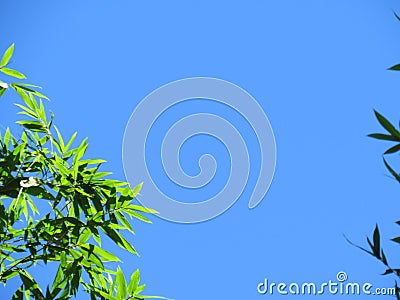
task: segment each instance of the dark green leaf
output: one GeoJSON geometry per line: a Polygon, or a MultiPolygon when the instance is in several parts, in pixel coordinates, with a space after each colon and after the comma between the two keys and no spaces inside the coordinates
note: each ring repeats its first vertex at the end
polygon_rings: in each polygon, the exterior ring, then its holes
{"type": "Polygon", "coordinates": [[[400,140],[400,138],[395,137],[390,135],[385,134],[373,133],[375,134],[370,134],[367,136],[377,139],[391,141],[395,141],[399,142],[400,140]]]}
{"type": "Polygon", "coordinates": [[[381,253],[382,260],[381,258],[381,260],[384,265],[388,266],[388,262],[383,250],[382,248],[381,253]]]}
{"type": "Polygon", "coordinates": [[[24,288],[27,290],[31,290],[37,299],[43,299],[44,297],[37,283],[33,278],[26,270],[22,269],[19,270],[20,277],[24,285],[24,288]]]}
{"type": "Polygon", "coordinates": [[[102,225],[104,226],[100,227],[103,229],[107,236],[108,236],[118,245],[122,248],[136,255],[138,254],[137,252],[131,244],[119,233],[115,230],[111,229],[110,227],[102,225]]]}
{"type": "Polygon", "coordinates": [[[391,166],[387,163],[386,159],[382,159],[384,160],[384,163],[386,167],[389,171],[395,178],[400,184],[400,178],[399,174],[396,173],[392,167],[391,169],[391,166]]]}
{"type": "Polygon", "coordinates": [[[23,299],[23,285],[21,285],[13,295],[11,300],[19,300],[23,299]]]}
{"type": "Polygon", "coordinates": [[[400,18],[394,10],[393,12],[394,14],[398,21],[399,20],[400,22],[400,18]]]}
{"type": "Polygon", "coordinates": [[[0,87],[0,97],[5,93],[6,89],[7,88],[0,87]]]}
{"type": "Polygon", "coordinates": [[[131,225],[128,220],[127,220],[123,214],[118,211],[116,211],[115,214],[117,218],[122,224],[124,226],[132,233],[134,233],[134,231],[131,225]]]}
{"type": "Polygon", "coordinates": [[[400,71],[400,64],[397,64],[393,66],[389,68],[387,69],[389,70],[400,71]]]}
{"type": "Polygon", "coordinates": [[[30,93],[39,97],[40,98],[47,99],[48,101],[48,97],[37,91],[31,88],[32,87],[38,87],[36,86],[27,84],[19,83],[13,83],[9,84],[15,89],[18,88],[30,93]]]}
{"type": "Polygon", "coordinates": [[[19,124],[28,129],[37,132],[46,132],[46,128],[43,125],[43,124],[37,121],[31,121],[21,120],[16,122],[18,124],[19,124]]]}
{"type": "Polygon", "coordinates": [[[373,244],[367,236],[367,241],[372,251],[372,255],[376,257],[376,254],[374,249],[375,249],[374,245],[373,244]]]}
{"type": "Polygon", "coordinates": [[[374,112],[380,124],[393,136],[397,138],[400,138],[400,133],[387,119],[375,110],[374,111],[374,112]]]}
{"type": "Polygon", "coordinates": [[[39,186],[32,186],[27,189],[27,192],[31,195],[35,196],[41,199],[54,200],[55,200],[54,196],[45,189],[39,186]]]}
{"type": "Polygon", "coordinates": [[[381,249],[380,248],[380,235],[378,225],[376,225],[373,235],[373,243],[374,241],[373,247],[373,251],[376,257],[379,259],[381,258],[380,253],[381,249]]]}
{"type": "Polygon", "coordinates": [[[382,275],[392,274],[394,271],[392,269],[389,269],[385,270],[385,271],[382,275]]]}
{"type": "Polygon", "coordinates": [[[399,151],[400,151],[400,144],[396,145],[390,148],[383,153],[385,154],[390,154],[395,153],[399,151]]]}

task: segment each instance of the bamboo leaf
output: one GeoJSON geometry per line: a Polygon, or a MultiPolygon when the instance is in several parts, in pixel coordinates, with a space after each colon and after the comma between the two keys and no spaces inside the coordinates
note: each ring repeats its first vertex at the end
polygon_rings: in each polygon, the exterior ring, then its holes
{"type": "Polygon", "coordinates": [[[1,68],[7,65],[9,62],[13,54],[14,50],[14,44],[12,44],[5,52],[2,57],[1,61],[0,62],[0,68],[1,68]]]}
{"type": "Polygon", "coordinates": [[[26,79],[26,76],[20,72],[16,70],[9,68],[4,67],[0,69],[1,72],[9,76],[14,77],[20,79],[26,79]]]}
{"type": "Polygon", "coordinates": [[[400,138],[400,133],[387,119],[378,112],[375,109],[374,112],[380,124],[393,136],[397,138],[400,138]]]}
{"type": "Polygon", "coordinates": [[[376,139],[383,140],[391,141],[395,141],[399,142],[400,140],[400,138],[395,137],[390,135],[384,134],[375,133],[373,134],[369,134],[368,136],[376,139]]]}

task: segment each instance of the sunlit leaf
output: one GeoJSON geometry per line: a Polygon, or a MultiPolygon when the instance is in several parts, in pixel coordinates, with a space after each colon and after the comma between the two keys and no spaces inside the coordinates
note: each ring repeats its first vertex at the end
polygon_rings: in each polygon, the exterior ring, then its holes
{"type": "Polygon", "coordinates": [[[14,44],[12,44],[5,52],[2,57],[1,61],[0,62],[0,68],[1,68],[7,65],[9,62],[13,54],[14,50],[14,44]]]}
{"type": "Polygon", "coordinates": [[[120,267],[118,267],[117,270],[116,277],[117,287],[117,291],[116,298],[122,300],[127,298],[127,287],[125,278],[123,273],[120,267]]]}
{"type": "Polygon", "coordinates": [[[9,76],[11,76],[20,79],[26,79],[26,76],[20,72],[16,70],[10,68],[6,68],[4,67],[0,69],[1,72],[9,76]]]}
{"type": "Polygon", "coordinates": [[[140,273],[138,269],[133,273],[132,274],[129,282],[128,289],[128,294],[131,295],[135,293],[137,288],[140,281],[140,273]]]}

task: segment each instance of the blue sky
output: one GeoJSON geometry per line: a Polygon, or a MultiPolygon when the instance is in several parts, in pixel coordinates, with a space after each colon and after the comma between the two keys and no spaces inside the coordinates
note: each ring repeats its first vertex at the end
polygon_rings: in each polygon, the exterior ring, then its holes
{"type": "MultiPolygon", "coordinates": [[[[389,239],[400,234],[400,228],[393,223],[399,219],[398,185],[387,174],[380,157],[387,145],[365,137],[369,133],[381,130],[373,114],[374,108],[395,122],[400,119],[398,96],[399,73],[386,71],[387,67],[400,62],[400,24],[393,15],[393,10],[400,10],[400,3],[391,0],[263,1],[98,1],[46,1],[34,2],[12,1],[2,6],[0,50],[15,42],[16,46],[12,66],[25,72],[30,82],[43,86],[46,94],[52,99],[47,108],[55,112],[57,125],[67,135],[77,130],[81,138],[88,136],[90,145],[88,155],[104,158],[116,177],[124,179],[121,152],[124,129],[136,105],[148,94],[162,85],[179,79],[196,76],[216,77],[229,81],[245,89],[260,103],[271,123],[277,144],[277,162],[274,180],[263,202],[256,209],[248,210],[249,187],[231,209],[213,220],[189,225],[173,223],[154,217],[152,225],[133,222],[137,234],[132,240],[141,256],[135,259],[121,251],[116,251],[124,260],[123,268],[128,274],[139,267],[150,294],[161,294],[178,300],[283,298],[279,295],[258,295],[256,285],[265,278],[278,282],[327,281],[336,277],[337,272],[344,270],[352,281],[373,283],[377,287],[392,287],[393,278],[380,276],[384,269],[377,261],[346,243],[343,234],[361,245],[366,245],[365,236],[371,234],[376,223],[380,226],[389,260],[396,266],[398,249],[389,239]]],[[[15,96],[10,94],[0,101],[0,124],[7,126],[16,120],[15,96]]],[[[190,155],[181,157],[182,165],[189,172],[196,172],[196,160],[190,155]]],[[[201,143],[205,153],[222,147],[217,142],[201,143]]],[[[223,169],[212,188],[224,183],[226,176],[223,169]]],[[[0,289],[0,295],[11,293],[11,285],[0,289]]],[[[338,296],[323,295],[325,300],[338,296]]],[[[345,296],[356,299],[361,296],[345,296]]]]}

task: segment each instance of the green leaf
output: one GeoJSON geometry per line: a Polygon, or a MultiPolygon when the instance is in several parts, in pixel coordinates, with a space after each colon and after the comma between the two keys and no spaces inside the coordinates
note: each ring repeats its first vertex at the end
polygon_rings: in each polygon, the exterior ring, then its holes
{"type": "Polygon", "coordinates": [[[158,214],[158,211],[157,211],[153,209],[142,206],[131,204],[133,205],[129,205],[128,208],[134,210],[143,212],[153,214],[158,214]]]}
{"type": "Polygon", "coordinates": [[[133,197],[136,197],[140,192],[142,188],[143,184],[143,182],[139,183],[133,190],[133,197]]]}
{"type": "Polygon", "coordinates": [[[21,253],[25,252],[27,250],[22,249],[19,247],[13,245],[5,244],[0,244],[0,249],[1,249],[5,251],[9,251],[21,253]]]}
{"type": "Polygon", "coordinates": [[[386,256],[384,253],[383,248],[381,251],[381,255],[382,259],[381,260],[384,265],[388,266],[388,264],[386,256]]]}
{"type": "Polygon", "coordinates": [[[397,64],[393,66],[389,68],[388,69],[388,70],[399,71],[400,71],[400,64],[397,64]]]}
{"type": "Polygon", "coordinates": [[[114,297],[113,296],[106,293],[107,292],[101,291],[102,290],[96,288],[95,290],[96,292],[97,293],[105,299],[110,300],[121,300],[114,297]]]}
{"type": "Polygon", "coordinates": [[[32,110],[35,111],[38,109],[37,104],[36,102],[31,99],[25,91],[17,87],[14,87],[15,90],[23,100],[28,107],[32,110]]]}
{"type": "Polygon", "coordinates": [[[34,111],[27,107],[22,105],[22,104],[15,103],[17,104],[14,104],[23,110],[22,112],[19,112],[19,114],[24,114],[30,117],[36,119],[34,118],[38,118],[37,114],[34,111]]]}
{"type": "Polygon", "coordinates": [[[44,297],[37,283],[33,278],[27,271],[23,269],[19,269],[19,274],[22,281],[24,285],[24,288],[31,291],[37,298],[35,299],[44,299],[44,297]]]}
{"type": "Polygon", "coordinates": [[[11,300],[19,300],[23,299],[23,291],[24,289],[22,284],[15,292],[13,295],[11,300]]]}
{"type": "Polygon", "coordinates": [[[118,245],[122,248],[136,255],[138,255],[137,251],[135,249],[121,234],[107,226],[103,225],[101,228],[106,234],[109,237],[118,245]]]}
{"type": "Polygon", "coordinates": [[[86,241],[90,238],[91,234],[91,232],[89,228],[85,228],[81,234],[80,235],[78,241],[79,244],[83,244],[87,242],[86,241]]]}
{"type": "Polygon", "coordinates": [[[59,144],[61,148],[61,152],[64,152],[65,150],[65,145],[61,134],[59,130],[55,125],[54,128],[55,128],[58,139],[59,144]]]}
{"type": "Polygon", "coordinates": [[[396,180],[400,183],[400,178],[399,174],[396,173],[392,167],[391,169],[391,166],[387,163],[386,159],[382,159],[384,160],[384,163],[386,167],[392,175],[393,176],[394,176],[396,180]]]}
{"type": "Polygon", "coordinates": [[[381,275],[385,275],[392,274],[394,271],[392,269],[389,269],[385,270],[385,272],[381,275]]]}
{"type": "Polygon", "coordinates": [[[400,243],[400,237],[395,237],[397,238],[392,238],[391,240],[397,243],[400,243]]]}
{"type": "Polygon", "coordinates": [[[5,93],[6,89],[2,87],[0,87],[0,97],[5,93]]]}
{"type": "Polygon", "coordinates": [[[54,196],[50,193],[44,188],[38,186],[28,187],[27,191],[29,194],[41,199],[51,200],[55,200],[54,196]]]}
{"type": "Polygon", "coordinates": [[[101,256],[103,261],[106,262],[121,262],[121,261],[118,257],[107,251],[99,247],[94,245],[94,249],[93,252],[98,255],[101,256]]]}
{"type": "Polygon", "coordinates": [[[65,147],[65,151],[68,151],[70,147],[75,139],[77,135],[77,132],[74,132],[70,139],[65,147]]]}
{"type": "Polygon", "coordinates": [[[390,135],[385,134],[373,133],[375,134],[370,134],[367,136],[377,139],[391,141],[395,141],[399,142],[400,140],[400,138],[395,137],[390,135]]]}
{"type": "MultiPolygon", "coordinates": [[[[111,296],[113,295],[115,290],[116,290],[117,282],[117,281],[112,278],[110,272],[108,275],[108,282],[111,283],[109,287],[109,295],[111,296]]],[[[107,297],[106,299],[108,299],[107,297]]]]}
{"type": "Polygon", "coordinates": [[[150,224],[152,223],[151,220],[150,220],[142,215],[138,213],[131,211],[130,212],[126,212],[130,215],[131,215],[136,218],[142,221],[150,224]]]}
{"type": "Polygon", "coordinates": [[[39,212],[34,202],[29,195],[25,194],[25,198],[30,208],[34,215],[37,214],[39,214],[39,212]]]}
{"type": "Polygon", "coordinates": [[[21,121],[17,121],[16,123],[23,126],[24,127],[30,130],[37,132],[46,132],[46,129],[41,122],[35,121],[19,120],[21,121]]]}
{"type": "Polygon", "coordinates": [[[14,271],[10,269],[5,272],[1,274],[1,277],[2,281],[6,281],[18,275],[19,274],[18,271],[14,271]]]}
{"type": "Polygon", "coordinates": [[[83,263],[85,261],[94,263],[100,269],[104,269],[104,266],[102,261],[100,257],[96,254],[95,255],[94,249],[95,245],[89,244],[85,244],[77,247],[81,249],[83,256],[83,263]]]}
{"type": "Polygon", "coordinates": [[[394,10],[393,12],[394,14],[398,21],[399,20],[400,22],[400,18],[394,10]]]}
{"type": "Polygon", "coordinates": [[[139,294],[144,290],[145,290],[146,286],[147,285],[143,284],[137,287],[139,288],[136,289],[136,293],[139,294]]]}
{"type": "Polygon", "coordinates": [[[400,151],[400,144],[398,144],[394,146],[385,151],[384,154],[392,154],[397,152],[400,151]]]}
{"type": "Polygon", "coordinates": [[[374,112],[379,122],[391,135],[395,137],[400,138],[400,133],[387,119],[375,110],[374,111],[374,112]]]}
{"type": "Polygon", "coordinates": [[[148,296],[140,295],[140,298],[138,299],[160,299],[169,300],[173,300],[171,299],[160,296],[148,296]]]}
{"type": "Polygon", "coordinates": [[[117,270],[116,277],[117,287],[117,291],[116,298],[119,300],[123,300],[127,298],[127,287],[125,278],[123,273],[120,267],[118,267],[117,270]]]}
{"type": "Polygon", "coordinates": [[[14,44],[12,44],[5,52],[2,57],[1,61],[0,62],[0,68],[1,68],[7,65],[9,62],[13,54],[14,50],[14,44]]]}
{"type": "Polygon", "coordinates": [[[380,253],[381,249],[380,248],[380,235],[378,227],[378,225],[376,225],[373,235],[373,251],[376,257],[380,259],[381,258],[380,253]]]}
{"type": "Polygon", "coordinates": [[[85,153],[88,146],[87,142],[87,138],[85,138],[81,143],[77,150],[77,151],[73,160],[73,163],[77,168],[79,160],[82,158],[85,153]]]}
{"type": "Polygon", "coordinates": [[[115,214],[118,219],[126,228],[128,230],[132,233],[134,233],[134,231],[130,223],[129,222],[121,212],[117,211],[116,210],[115,214]]]}
{"type": "Polygon", "coordinates": [[[98,232],[97,232],[93,234],[93,237],[95,241],[96,241],[99,246],[100,246],[102,245],[101,240],[101,238],[98,232]]]}
{"type": "Polygon", "coordinates": [[[34,88],[42,89],[42,87],[35,85],[27,83],[18,82],[14,82],[13,84],[19,86],[19,87],[34,88]]]}
{"type": "Polygon", "coordinates": [[[62,265],[60,264],[57,271],[55,278],[53,282],[51,290],[53,292],[60,286],[63,281],[63,279],[62,281],[64,273],[63,270],[62,265]]]}
{"type": "Polygon", "coordinates": [[[40,88],[40,87],[33,85],[21,83],[13,83],[9,84],[15,89],[18,88],[30,93],[44,99],[48,100],[48,97],[37,91],[31,88],[31,87],[40,88]]]}
{"type": "Polygon", "coordinates": [[[91,165],[96,164],[101,164],[107,161],[103,160],[104,159],[84,159],[86,160],[81,160],[80,163],[83,164],[89,164],[87,165],[93,164],[91,165]]]}
{"type": "Polygon", "coordinates": [[[136,291],[139,283],[140,281],[140,273],[138,269],[133,273],[132,273],[128,287],[128,294],[131,295],[135,294],[136,291]]]}
{"type": "Polygon", "coordinates": [[[20,79],[26,79],[26,76],[20,72],[16,70],[10,68],[6,68],[4,67],[0,69],[1,72],[7,75],[20,79]]]}

